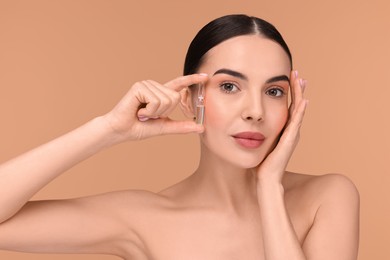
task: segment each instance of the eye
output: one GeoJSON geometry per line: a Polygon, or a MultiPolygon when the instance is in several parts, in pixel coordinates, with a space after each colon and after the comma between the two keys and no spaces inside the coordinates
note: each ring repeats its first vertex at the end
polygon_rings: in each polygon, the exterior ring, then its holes
{"type": "Polygon", "coordinates": [[[236,85],[232,83],[227,82],[220,85],[221,92],[222,91],[229,94],[235,92],[239,91],[239,89],[236,85]]]}
{"type": "Polygon", "coordinates": [[[266,94],[271,96],[274,97],[280,97],[285,95],[285,93],[283,89],[277,88],[273,87],[275,88],[272,88],[266,91],[266,94]]]}

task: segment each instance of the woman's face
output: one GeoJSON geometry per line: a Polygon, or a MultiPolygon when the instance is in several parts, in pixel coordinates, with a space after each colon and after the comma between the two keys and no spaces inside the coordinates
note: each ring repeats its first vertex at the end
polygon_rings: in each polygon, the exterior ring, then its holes
{"type": "Polygon", "coordinates": [[[280,45],[270,40],[257,35],[249,35],[236,37],[225,41],[211,49],[206,55],[205,59],[198,72],[209,74],[210,78],[205,87],[205,132],[201,135],[202,151],[207,156],[215,155],[226,162],[242,168],[251,168],[257,166],[273,148],[288,118],[288,99],[290,67],[290,61],[287,55],[280,45]]]}

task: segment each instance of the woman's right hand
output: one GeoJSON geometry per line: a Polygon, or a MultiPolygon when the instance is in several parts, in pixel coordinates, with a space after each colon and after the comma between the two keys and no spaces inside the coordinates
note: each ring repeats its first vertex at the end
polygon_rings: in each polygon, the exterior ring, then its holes
{"type": "Polygon", "coordinates": [[[127,140],[143,139],[148,137],[165,134],[203,132],[203,126],[199,125],[192,121],[175,121],[168,118],[168,116],[181,100],[180,91],[190,85],[207,82],[207,75],[194,74],[177,78],[163,85],[153,81],[142,81],[135,84],[115,107],[109,113],[90,121],[74,130],[0,165],[0,224],[14,216],[26,203],[32,196],[48,183],[75,165],[105,148],[127,140]]]}
{"type": "Polygon", "coordinates": [[[209,77],[204,74],[191,74],[193,75],[182,76],[175,79],[164,84],[160,84],[151,80],[141,81],[134,84],[122,99],[110,112],[103,116],[106,121],[114,132],[119,142],[130,140],[139,140],[158,135],[173,134],[179,134],[195,132],[199,133],[204,130],[203,126],[195,123],[194,121],[179,121],[168,119],[169,114],[173,111],[180,101],[180,91],[188,86],[199,83],[205,83],[209,77]]]}

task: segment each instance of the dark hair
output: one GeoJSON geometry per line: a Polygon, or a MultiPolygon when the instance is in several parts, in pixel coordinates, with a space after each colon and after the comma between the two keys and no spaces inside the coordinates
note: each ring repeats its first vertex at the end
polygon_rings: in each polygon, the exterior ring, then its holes
{"type": "Polygon", "coordinates": [[[235,15],[227,15],[213,20],[202,28],[195,37],[189,46],[185,60],[184,69],[184,75],[196,73],[203,61],[204,55],[212,48],[226,40],[237,36],[258,34],[279,44],[286,52],[290,60],[290,64],[292,68],[292,56],[288,47],[282,36],[274,26],[266,21],[256,17],[253,17],[241,14],[237,14],[235,15]]]}

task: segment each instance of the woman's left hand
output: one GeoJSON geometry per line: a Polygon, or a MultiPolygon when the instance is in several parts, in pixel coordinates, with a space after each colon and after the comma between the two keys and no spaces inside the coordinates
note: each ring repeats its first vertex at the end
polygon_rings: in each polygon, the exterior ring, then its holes
{"type": "Polygon", "coordinates": [[[300,130],[308,100],[304,99],[303,95],[306,84],[306,81],[298,77],[298,71],[292,71],[290,77],[291,93],[292,101],[289,110],[289,119],[282,134],[278,143],[271,153],[269,154],[259,166],[257,170],[257,176],[260,181],[276,181],[281,183],[286,167],[299,140],[300,130]]]}

